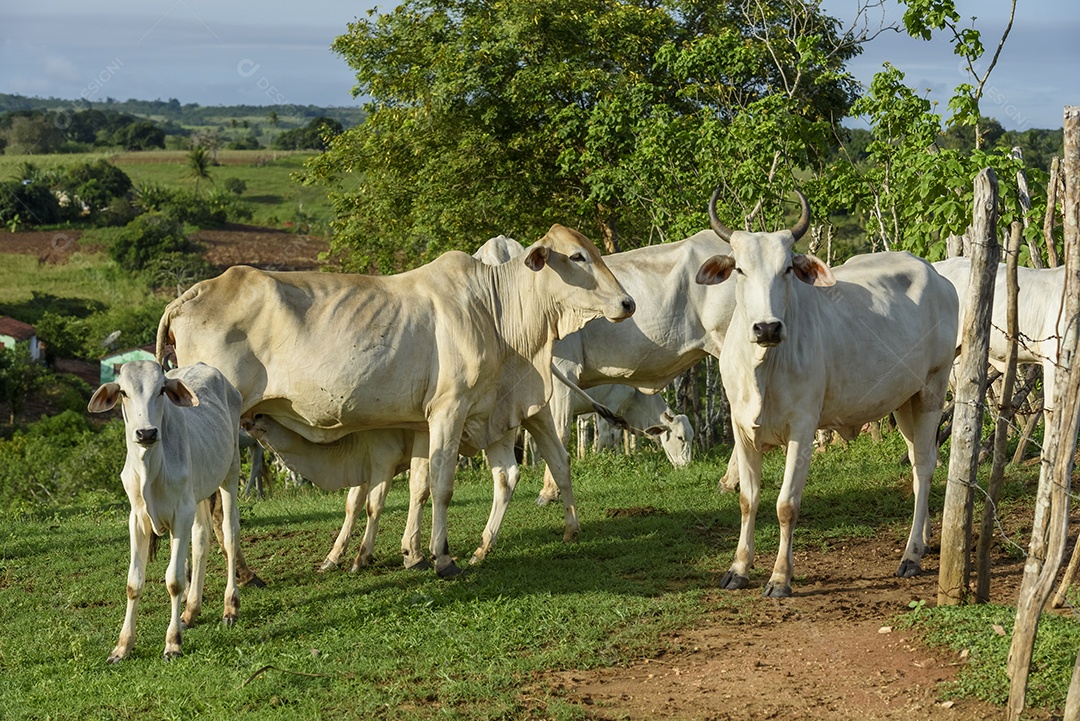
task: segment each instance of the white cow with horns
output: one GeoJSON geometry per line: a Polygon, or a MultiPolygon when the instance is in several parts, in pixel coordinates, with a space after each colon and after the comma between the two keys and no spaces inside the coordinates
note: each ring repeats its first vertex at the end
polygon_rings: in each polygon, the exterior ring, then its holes
{"type": "Polygon", "coordinates": [[[238,391],[216,370],[201,363],[164,372],[154,361],[133,361],[122,365],[116,381],[100,385],[87,405],[90,412],[105,412],[120,402],[124,416],[127,457],[120,475],[131,506],[129,526],[131,556],[127,584],[127,609],[119,640],[108,659],[111,664],[128,657],[134,645],[137,609],[145,584],[146,563],[151,553],[151,537],[171,532],[171,557],[165,578],[173,611],[166,635],[164,658],[181,656],[181,628],[191,625],[201,608],[210,525],[210,509],[207,500],[218,489],[222,493],[227,574],[223,621],[230,626],[235,624],[240,606],[236,582],[236,557],[239,529],[237,491],[240,462],[238,442],[241,397],[238,391]],[[191,580],[182,617],[180,609],[186,581],[185,568],[188,542],[192,545],[191,580]]]}
{"type": "MultiPolygon", "coordinates": [[[[322,273],[277,273],[236,266],[214,279],[198,283],[168,306],[158,327],[158,358],[172,345],[179,365],[201,360],[221,369],[241,392],[245,418],[261,412],[311,443],[329,444],[353,432],[381,428],[427,431],[433,512],[430,552],[442,577],[459,572],[450,554],[445,519],[460,447],[488,448],[544,409],[552,389],[551,362],[554,342],[600,316],[616,322],[632,315],[636,307],[587,237],[556,224],[519,261],[492,267],[459,252],[451,252],[418,269],[386,277],[322,273]]],[[[541,451],[548,460],[559,458],[567,536],[576,536],[578,524],[569,483],[568,458],[547,418],[541,451]]]]}
{"type": "Polygon", "coordinates": [[[701,266],[696,281],[704,284],[735,283],[735,308],[720,358],[723,381],[731,406],[740,479],[741,531],[734,562],[721,581],[723,589],[746,588],[754,554],[754,523],[759,500],[762,452],[776,446],[786,447],[786,466],[776,508],[781,530],[778,557],[763,595],[774,597],[791,596],[792,538],[817,428],[833,429],[852,439],[863,424],[893,413],[913,459],[915,506],[911,530],[897,576],[917,575],[929,541],[928,498],[937,456],[936,435],[956,346],[958,301],[954,288],[925,261],[905,252],[862,254],[833,270],[813,256],[793,253],[793,245],[809,228],[811,208],[800,192],[801,216],[793,228],[769,233],[733,231],[718,221],[715,208],[719,188],[709,201],[712,229],[731,244],[733,255],[712,257],[701,266]]]}

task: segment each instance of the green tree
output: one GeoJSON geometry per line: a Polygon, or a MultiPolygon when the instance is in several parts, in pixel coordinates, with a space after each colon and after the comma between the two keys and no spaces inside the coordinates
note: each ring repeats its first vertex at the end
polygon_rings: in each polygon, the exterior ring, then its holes
{"type": "Polygon", "coordinates": [[[211,155],[206,148],[200,145],[196,145],[189,152],[187,158],[187,167],[186,176],[194,181],[196,194],[198,193],[199,183],[202,180],[212,181],[210,170],[212,163],[211,155]]]}
{"type": "MultiPolygon", "coordinates": [[[[887,249],[906,249],[933,260],[944,257],[948,235],[963,233],[972,220],[973,178],[983,167],[995,168],[1003,207],[999,228],[1022,217],[1015,178],[1022,164],[1011,156],[1007,144],[989,145],[1006,136],[997,121],[981,116],[978,103],[993,63],[980,76],[974,71],[984,50],[978,29],[958,29],[959,16],[952,0],[908,0],[904,24],[911,36],[930,40],[936,31],[944,30],[975,79],[958,85],[949,104],[948,131],[943,133],[941,115],[932,112],[932,104],[904,82],[904,73],[890,65],[875,75],[868,92],[853,105],[852,113],[866,116],[872,124],[866,163],[853,163],[849,157],[839,161],[821,181],[821,189],[841,205],[861,216],[872,244],[887,249]]],[[[1032,194],[1034,218],[1042,215],[1044,203],[1045,173],[1029,167],[1026,174],[1032,194]]],[[[1031,223],[1025,232],[1031,239],[1041,235],[1041,223],[1031,223]]],[[[1008,34],[1007,28],[998,44],[999,51],[1008,34]]]]}
{"type": "Polygon", "coordinates": [[[576,226],[614,250],[620,236],[627,247],[703,228],[705,202],[714,184],[726,187],[722,204],[731,218],[751,215],[758,201],[766,201],[758,222],[772,222],[797,168],[819,164],[856,94],[843,63],[858,51],[857,41],[810,1],[762,0],[746,3],[567,0],[482,3],[471,0],[411,0],[387,14],[355,22],[333,45],[358,73],[354,93],[370,96],[365,121],[332,140],[329,150],[309,163],[309,179],[330,183],[337,214],[331,245],[356,268],[398,269],[452,248],[470,249],[500,231],[528,240],[540,236],[553,221],[576,226]]]}

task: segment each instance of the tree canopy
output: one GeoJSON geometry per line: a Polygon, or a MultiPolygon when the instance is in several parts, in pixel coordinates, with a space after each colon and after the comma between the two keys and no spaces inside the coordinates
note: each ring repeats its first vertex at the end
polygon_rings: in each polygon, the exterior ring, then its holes
{"type": "Polygon", "coordinates": [[[554,222],[575,226],[612,251],[685,235],[705,227],[705,201],[714,185],[724,185],[723,213],[766,225],[776,223],[796,168],[816,167],[834,142],[837,126],[856,98],[856,85],[843,66],[858,50],[857,42],[814,4],[797,0],[756,0],[749,2],[622,0],[409,0],[390,12],[354,22],[333,46],[357,72],[354,93],[369,96],[367,121],[334,138],[327,152],[310,163],[307,179],[330,183],[338,217],[331,246],[357,269],[396,270],[453,248],[470,250],[498,232],[533,241],[554,222]]]}

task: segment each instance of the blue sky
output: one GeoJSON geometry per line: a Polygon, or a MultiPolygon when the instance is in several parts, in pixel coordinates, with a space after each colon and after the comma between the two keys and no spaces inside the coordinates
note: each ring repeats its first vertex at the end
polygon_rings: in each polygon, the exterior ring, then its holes
{"type": "MultiPolygon", "coordinates": [[[[0,25],[0,92],[59,98],[174,99],[202,104],[272,104],[359,105],[350,93],[355,77],[344,61],[329,49],[334,38],[346,31],[347,22],[364,17],[372,6],[393,7],[391,2],[324,0],[255,3],[200,0],[111,0],[107,3],[86,3],[79,0],[45,0],[6,5],[0,25]]],[[[1061,126],[1063,106],[1080,102],[1080,3],[1075,0],[1020,0],[1014,27],[989,83],[982,109],[1010,129],[1061,126]]],[[[857,78],[866,83],[887,59],[906,73],[908,81],[943,106],[956,85],[967,80],[945,38],[924,42],[887,32],[873,41],[850,65],[857,78]]],[[[990,56],[1004,26],[1010,4],[1004,0],[957,0],[957,6],[965,19],[975,14],[990,56]]],[[[857,0],[823,0],[828,12],[842,21],[850,21],[857,0]]],[[[894,1],[886,1],[887,20],[898,21],[900,13],[894,1]]]]}

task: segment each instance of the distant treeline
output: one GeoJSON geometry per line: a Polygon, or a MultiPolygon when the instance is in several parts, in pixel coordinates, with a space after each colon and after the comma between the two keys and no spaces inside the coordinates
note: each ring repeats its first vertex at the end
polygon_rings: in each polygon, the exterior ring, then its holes
{"type": "MultiPolygon", "coordinates": [[[[1053,156],[1063,157],[1063,129],[1030,129],[1022,131],[1005,130],[997,119],[984,117],[980,121],[984,149],[1017,147],[1021,149],[1026,166],[1048,171],[1053,156]]],[[[941,148],[972,152],[975,147],[974,129],[968,125],[946,129],[939,137],[935,144],[941,148]]],[[[869,145],[875,140],[869,130],[862,129],[847,129],[848,136],[837,150],[846,152],[853,161],[862,161],[867,158],[869,145]]]]}
{"type": "Polygon", "coordinates": [[[177,99],[147,101],[132,99],[122,101],[111,98],[92,103],[83,99],[71,100],[55,98],[42,98],[0,93],[0,112],[36,110],[56,110],[60,109],[77,110],[95,109],[169,121],[179,126],[198,126],[229,125],[231,120],[251,119],[256,118],[265,119],[275,112],[280,128],[285,129],[306,126],[311,119],[318,117],[327,117],[335,120],[345,127],[351,127],[361,122],[365,113],[358,107],[325,107],[293,104],[266,106],[245,105],[227,106],[204,106],[194,103],[181,104],[177,99]]]}
{"type": "MultiPolygon", "coordinates": [[[[121,106],[135,104],[138,100],[120,104],[100,104],[73,103],[57,106],[0,110],[0,152],[11,154],[42,154],[83,152],[108,148],[121,148],[125,150],[178,149],[199,145],[215,150],[219,148],[253,150],[268,147],[286,150],[309,149],[323,150],[325,138],[342,132],[346,126],[336,118],[328,115],[310,117],[283,116],[275,108],[256,108],[262,115],[232,118],[204,125],[188,125],[156,114],[150,116],[119,110],[121,106]]],[[[0,98],[29,100],[20,96],[0,95],[0,98]]],[[[229,108],[215,108],[220,112],[229,108]]]]}

